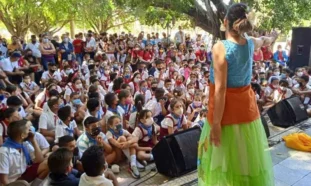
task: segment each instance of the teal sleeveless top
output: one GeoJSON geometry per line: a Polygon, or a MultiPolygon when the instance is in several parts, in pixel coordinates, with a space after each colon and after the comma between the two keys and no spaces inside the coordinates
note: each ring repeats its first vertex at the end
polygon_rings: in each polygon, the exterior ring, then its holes
{"type": "MultiPolygon", "coordinates": [[[[252,66],[253,62],[254,44],[252,40],[252,39],[247,39],[247,43],[245,45],[241,45],[227,40],[222,40],[223,45],[224,44],[226,55],[225,57],[228,64],[227,83],[227,87],[230,88],[234,88],[243,87],[249,85],[250,85],[252,76],[252,66]]],[[[210,79],[211,83],[215,84],[214,73],[213,62],[210,69],[210,79]]]]}

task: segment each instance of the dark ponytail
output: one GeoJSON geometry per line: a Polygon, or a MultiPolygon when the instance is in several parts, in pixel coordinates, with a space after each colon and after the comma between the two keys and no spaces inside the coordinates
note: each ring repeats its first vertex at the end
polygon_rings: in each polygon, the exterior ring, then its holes
{"type": "Polygon", "coordinates": [[[139,119],[140,115],[141,110],[142,111],[145,100],[145,96],[141,94],[140,94],[136,96],[134,101],[135,103],[136,110],[137,112],[135,122],[135,128],[138,124],[139,119]]]}
{"type": "Polygon", "coordinates": [[[246,5],[242,3],[235,3],[237,4],[233,4],[228,10],[226,16],[227,21],[228,19],[229,29],[230,31],[235,33],[238,35],[239,35],[252,31],[253,27],[253,26],[249,20],[248,21],[248,17],[249,11],[247,5],[246,5]]]}

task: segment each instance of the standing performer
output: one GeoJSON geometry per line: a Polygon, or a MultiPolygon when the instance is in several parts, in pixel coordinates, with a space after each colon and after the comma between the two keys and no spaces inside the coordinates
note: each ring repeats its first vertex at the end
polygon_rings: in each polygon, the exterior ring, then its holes
{"type": "Polygon", "coordinates": [[[262,37],[257,39],[253,38],[243,37],[244,33],[248,32],[252,30],[252,25],[248,19],[248,7],[244,4],[234,4],[228,10],[224,23],[226,30],[226,39],[215,44],[213,48],[213,62],[210,72],[210,83],[208,123],[204,125],[200,138],[198,154],[198,168],[199,186],[270,186],[274,185],[274,179],[271,158],[266,137],[256,102],[255,95],[251,88],[252,68],[254,50],[264,45],[269,45],[275,41],[276,37],[262,37]]]}

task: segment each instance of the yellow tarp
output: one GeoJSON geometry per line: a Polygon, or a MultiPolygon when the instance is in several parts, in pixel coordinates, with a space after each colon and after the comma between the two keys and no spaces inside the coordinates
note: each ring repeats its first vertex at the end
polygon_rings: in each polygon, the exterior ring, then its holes
{"type": "Polygon", "coordinates": [[[292,133],[294,134],[290,134],[284,137],[283,138],[287,147],[297,150],[302,151],[311,152],[311,137],[308,135],[304,133],[292,133]]]}

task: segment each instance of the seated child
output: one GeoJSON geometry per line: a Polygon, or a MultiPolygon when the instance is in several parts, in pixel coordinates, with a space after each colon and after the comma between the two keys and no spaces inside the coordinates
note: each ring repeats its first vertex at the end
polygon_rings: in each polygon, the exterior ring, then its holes
{"type": "Polygon", "coordinates": [[[81,157],[85,150],[91,146],[98,145],[103,147],[105,151],[105,157],[109,165],[116,161],[116,153],[110,145],[106,136],[101,130],[99,123],[100,120],[95,117],[91,116],[89,116],[84,120],[83,124],[84,123],[85,130],[80,136],[77,141],[77,145],[79,150],[80,156],[81,157]]]}
{"type": "Polygon", "coordinates": [[[80,160],[79,151],[79,150],[76,146],[76,141],[73,136],[66,135],[59,138],[58,146],[61,148],[63,147],[69,149],[73,154],[72,162],[73,164],[73,168],[72,173],[76,175],[77,176],[76,174],[85,172],[84,171],[82,165],[82,163],[78,160],[80,160]]]}
{"type": "Polygon", "coordinates": [[[40,89],[40,88],[35,82],[31,80],[31,78],[29,74],[24,74],[23,77],[23,82],[20,83],[21,88],[27,93],[29,97],[34,98],[34,95],[36,95],[40,89]]]}
{"type": "Polygon", "coordinates": [[[180,99],[173,99],[170,104],[171,113],[167,115],[161,123],[160,135],[160,139],[164,137],[165,136],[175,133],[180,130],[183,129],[188,129],[187,120],[184,114],[183,115],[184,106],[183,101],[180,99]]]}
{"type": "Polygon", "coordinates": [[[152,161],[154,160],[153,156],[151,152],[152,148],[157,144],[157,136],[156,134],[159,129],[157,124],[156,126],[152,116],[152,112],[149,110],[142,110],[138,115],[138,119],[139,123],[132,134],[132,135],[136,137],[138,142],[139,147],[137,149],[137,157],[139,160],[143,160],[152,161]]]}
{"type": "Polygon", "coordinates": [[[42,175],[43,172],[47,170],[47,167],[44,167],[43,160],[44,160],[41,151],[37,142],[35,139],[34,134],[30,131],[31,123],[26,120],[21,120],[10,123],[7,130],[8,137],[0,149],[0,157],[1,161],[0,166],[0,184],[6,185],[17,180],[18,179],[25,180],[30,183],[37,178],[44,179],[46,175],[42,175]],[[31,142],[31,146],[29,142],[31,142]]]}
{"type": "Polygon", "coordinates": [[[80,130],[79,130],[75,121],[76,120],[71,120],[72,113],[71,112],[71,108],[70,106],[66,106],[61,108],[58,110],[58,115],[59,119],[56,125],[55,130],[55,143],[58,143],[58,139],[63,136],[65,135],[76,136],[80,136],[80,130]]]}
{"type": "Polygon", "coordinates": [[[48,177],[48,184],[45,183],[45,185],[60,186],[78,186],[79,184],[79,178],[76,178],[72,173],[71,175],[72,165],[73,167],[72,162],[73,154],[69,149],[65,148],[59,148],[49,156],[48,161],[48,168],[49,166],[50,173],[48,177]]]}
{"type": "Polygon", "coordinates": [[[109,118],[107,123],[109,128],[106,134],[108,140],[111,145],[118,149],[121,149],[130,161],[130,166],[129,170],[134,178],[140,178],[140,174],[137,168],[136,155],[136,151],[137,143],[135,142],[135,138],[126,130],[122,128],[122,125],[120,117],[115,115],[116,116],[112,116],[109,118]],[[130,159],[129,157],[130,154],[130,159]]]}
{"type": "Polygon", "coordinates": [[[194,97],[193,102],[188,106],[187,113],[187,117],[189,121],[194,122],[195,122],[195,121],[199,115],[201,110],[202,110],[203,106],[202,101],[202,94],[198,93],[196,93],[194,97]]]}
{"type": "Polygon", "coordinates": [[[81,177],[79,186],[117,186],[119,185],[115,177],[110,171],[106,171],[108,167],[106,160],[105,162],[104,148],[96,145],[88,148],[84,153],[81,159],[82,164],[84,168],[85,172],[81,177]]]}

